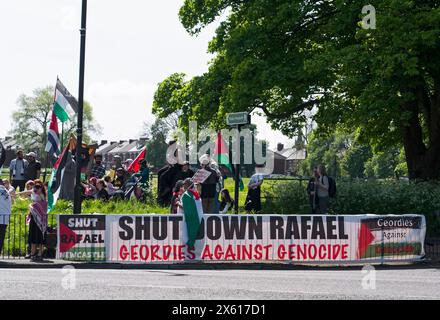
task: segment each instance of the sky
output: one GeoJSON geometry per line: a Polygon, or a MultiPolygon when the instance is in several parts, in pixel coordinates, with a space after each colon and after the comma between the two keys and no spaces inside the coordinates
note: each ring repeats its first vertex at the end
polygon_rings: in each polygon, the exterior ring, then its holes
{"type": "MultiPolygon", "coordinates": [[[[138,138],[142,133],[143,122],[154,123],[151,109],[154,93],[158,83],[174,72],[184,72],[189,78],[207,71],[208,63],[213,56],[207,53],[207,46],[215,31],[218,21],[207,28],[197,37],[190,36],[178,20],[178,12],[184,0],[147,1],[143,0],[89,0],[88,5],[85,83],[85,99],[91,103],[96,120],[102,128],[102,135],[91,137],[97,140],[123,140],[138,138]]],[[[35,88],[54,85],[58,76],[72,94],[77,97],[78,82],[81,0],[15,0],[11,1],[0,1],[0,31],[2,43],[0,50],[0,137],[6,136],[11,127],[11,115],[18,107],[16,102],[21,93],[31,95],[35,88]]],[[[272,130],[263,117],[253,117],[253,123],[257,124],[260,139],[266,139],[273,148],[279,141],[290,146],[293,142],[279,132],[272,130]]]]}

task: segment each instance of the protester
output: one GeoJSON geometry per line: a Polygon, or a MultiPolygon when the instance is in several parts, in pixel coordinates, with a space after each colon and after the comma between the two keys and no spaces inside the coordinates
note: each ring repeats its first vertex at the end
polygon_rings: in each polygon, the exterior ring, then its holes
{"type": "Polygon", "coordinates": [[[211,160],[209,155],[202,155],[199,160],[201,164],[201,168],[211,173],[207,179],[201,184],[201,194],[200,194],[202,201],[203,213],[213,213],[213,209],[214,201],[216,194],[216,186],[219,180],[219,176],[216,170],[212,169],[210,165],[211,165],[211,160]]]}
{"type": "Polygon", "coordinates": [[[73,157],[68,157],[64,170],[64,173],[60,189],[60,193],[59,198],[61,199],[73,201],[74,199],[74,195],[76,176],[76,163],[73,157]]]}
{"type": "Polygon", "coordinates": [[[0,181],[0,253],[2,252],[4,240],[6,234],[6,230],[8,226],[11,212],[11,198],[12,198],[8,190],[5,186],[4,182],[1,178],[0,181]]]}
{"type": "Polygon", "coordinates": [[[133,162],[133,159],[129,159],[131,158],[127,159],[123,162],[123,167],[128,174],[131,175],[131,172],[129,172],[129,168],[133,162]]]}
{"type": "Polygon", "coordinates": [[[108,176],[110,176],[112,182],[116,177],[116,171],[117,169],[122,167],[122,161],[120,156],[118,155],[114,155],[113,158],[111,168],[109,172],[108,176]]]}
{"type": "Polygon", "coordinates": [[[220,206],[219,195],[224,187],[224,183],[222,173],[221,173],[218,165],[215,161],[211,160],[211,168],[216,171],[218,178],[218,180],[216,184],[216,191],[213,204],[212,203],[211,213],[217,214],[220,210],[220,206]]]}
{"type": "Polygon", "coordinates": [[[41,261],[42,259],[44,239],[47,228],[47,210],[46,191],[43,184],[40,180],[35,180],[35,183],[31,197],[30,213],[29,234],[29,241],[31,244],[31,261],[41,261]]]}
{"type": "Polygon", "coordinates": [[[109,200],[109,195],[106,189],[106,184],[104,180],[101,179],[97,181],[96,186],[97,191],[96,195],[96,199],[98,200],[107,201],[109,200]]]}
{"type": "Polygon", "coordinates": [[[98,193],[96,185],[98,179],[95,177],[93,177],[89,179],[88,183],[82,183],[82,186],[84,190],[84,198],[87,199],[96,199],[97,191],[98,193]]]}
{"type": "Polygon", "coordinates": [[[172,165],[168,165],[160,170],[159,169],[160,175],[158,173],[158,181],[159,179],[158,188],[158,204],[165,206],[169,206],[171,203],[172,194],[173,188],[178,180],[177,179],[178,173],[181,169],[181,165],[177,164],[172,165]]]}
{"type": "Polygon", "coordinates": [[[178,180],[180,181],[177,181],[173,191],[173,196],[171,200],[171,208],[170,213],[175,214],[179,213],[183,213],[183,207],[181,203],[181,198],[182,194],[185,192],[184,185],[184,181],[182,180],[178,180]]]}
{"type": "Polygon", "coordinates": [[[41,164],[40,162],[36,160],[36,154],[33,152],[31,152],[26,155],[27,161],[28,159],[28,164],[25,170],[25,174],[26,180],[35,180],[40,178],[41,172],[41,164]]]}
{"type": "Polygon", "coordinates": [[[222,189],[220,193],[221,199],[219,211],[220,214],[225,214],[230,210],[228,209],[232,209],[234,205],[234,201],[231,197],[229,191],[226,189],[222,189]]]}
{"type": "Polygon", "coordinates": [[[3,182],[4,186],[9,193],[9,194],[11,197],[11,201],[13,202],[15,201],[17,196],[16,191],[11,185],[9,180],[5,179],[3,182]]]}
{"type": "Polygon", "coordinates": [[[319,202],[316,190],[316,186],[315,181],[319,176],[317,167],[314,167],[313,172],[313,176],[309,181],[307,187],[307,193],[309,197],[309,201],[311,208],[311,212],[312,214],[316,214],[318,210],[317,211],[319,203],[319,202]]]}
{"type": "Polygon", "coordinates": [[[112,180],[110,176],[105,176],[104,179],[105,183],[106,183],[108,195],[111,197],[114,195],[117,190],[114,186],[112,182],[112,180]]]}
{"type": "Polygon", "coordinates": [[[245,210],[249,212],[252,211],[258,213],[262,210],[261,201],[261,185],[263,184],[264,178],[263,174],[261,172],[262,165],[257,165],[255,174],[251,176],[248,186],[248,193],[245,202],[245,210]]]}
{"type": "Polygon", "coordinates": [[[329,200],[329,179],[327,175],[326,169],[324,165],[319,165],[317,170],[318,176],[315,180],[316,190],[317,190],[318,202],[318,213],[323,214],[327,214],[328,212],[329,200]]]}
{"type": "Polygon", "coordinates": [[[23,152],[22,150],[18,150],[16,155],[17,155],[16,159],[13,159],[10,163],[10,168],[9,166],[10,171],[9,176],[12,185],[15,189],[19,188],[20,191],[24,191],[25,189],[26,178],[25,171],[28,165],[28,161],[27,160],[23,158],[23,152]]]}
{"type": "Polygon", "coordinates": [[[94,177],[98,179],[102,179],[105,176],[106,172],[104,165],[102,163],[102,155],[98,154],[94,156],[94,164],[91,170],[89,178],[90,178],[94,177]]]}
{"type": "Polygon", "coordinates": [[[191,178],[193,177],[195,173],[190,167],[189,162],[185,161],[179,168],[178,172],[176,174],[175,180],[176,178],[178,182],[180,180],[184,181],[187,178],[191,178]]]}
{"type": "Polygon", "coordinates": [[[113,181],[112,183],[115,188],[119,190],[124,189],[126,182],[126,171],[121,167],[116,169],[116,177],[113,181]]]}

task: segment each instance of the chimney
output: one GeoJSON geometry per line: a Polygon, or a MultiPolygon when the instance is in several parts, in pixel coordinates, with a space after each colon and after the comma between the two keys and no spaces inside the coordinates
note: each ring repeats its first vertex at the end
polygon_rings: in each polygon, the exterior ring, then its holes
{"type": "Polygon", "coordinates": [[[130,145],[132,143],[138,140],[135,139],[130,139],[129,142],[130,145]]]}
{"type": "Polygon", "coordinates": [[[284,145],[282,143],[278,143],[277,146],[277,151],[279,152],[283,150],[284,149],[284,145]]]}
{"type": "Polygon", "coordinates": [[[99,147],[100,146],[107,144],[109,142],[106,140],[101,140],[99,147]]]}
{"type": "Polygon", "coordinates": [[[126,140],[120,140],[119,143],[121,144],[126,142],[126,140]]]}

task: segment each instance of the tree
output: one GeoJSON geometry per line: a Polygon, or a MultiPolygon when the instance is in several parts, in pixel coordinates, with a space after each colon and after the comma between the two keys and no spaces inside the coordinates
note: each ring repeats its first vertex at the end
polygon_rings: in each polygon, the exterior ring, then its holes
{"type": "Polygon", "coordinates": [[[363,145],[355,141],[352,146],[348,149],[343,158],[341,164],[342,175],[347,176],[353,178],[365,178],[365,167],[366,163],[372,156],[372,151],[370,145],[363,145]]]}
{"type": "Polygon", "coordinates": [[[207,72],[188,80],[181,74],[172,76],[160,84],[168,90],[158,90],[155,110],[156,114],[166,114],[172,110],[183,110],[182,126],[189,118],[216,126],[224,125],[223,117],[226,112],[261,110],[273,126],[291,137],[306,123],[305,112],[318,108],[314,118],[322,131],[330,132],[340,124],[352,129],[360,129],[360,140],[382,150],[403,143],[410,179],[440,179],[440,60],[433,58],[440,49],[440,8],[438,1],[384,0],[370,0],[378,13],[375,29],[364,29],[361,21],[364,2],[346,0],[324,1],[277,0],[186,0],[179,13],[181,22],[188,32],[195,35],[225,12],[230,12],[221,23],[209,45],[209,52],[215,55],[207,72]]]}
{"type": "MultiPolygon", "coordinates": [[[[46,86],[48,87],[35,89],[32,96],[28,96],[22,93],[17,102],[19,109],[12,114],[12,128],[10,132],[16,140],[20,146],[27,150],[37,150],[40,156],[43,154],[47,139],[47,132],[50,122],[52,113],[54,88],[50,86],[46,86]]],[[[90,133],[100,133],[100,126],[94,121],[92,107],[88,102],[84,102],[84,132],[83,138],[85,143],[90,143],[90,133]]],[[[64,124],[64,142],[67,143],[68,139],[71,134],[75,134],[76,130],[76,119],[69,121],[64,124]]],[[[61,122],[60,124],[60,135],[61,133],[61,122]]]]}
{"type": "Polygon", "coordinates": [[[149,164],[152,165],[154,170],[158,170],[166,164],[166,154],[168,146],[167,142],[167,138],[170,131],[172,129],[167,121],[163,119],[157,118],[155,121],[147,131],[149,138],[146,144],[147,151],[146,155],[146,159],[149,164]]]}

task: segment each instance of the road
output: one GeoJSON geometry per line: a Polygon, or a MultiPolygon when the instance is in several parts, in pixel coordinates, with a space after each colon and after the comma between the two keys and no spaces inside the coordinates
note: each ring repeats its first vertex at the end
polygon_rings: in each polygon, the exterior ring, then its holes
{"type": "Polygon", "coordinates": [[[395,269],[377,270],[365,275],[359,270],[318,270],[314,269],[294,270],[138,270],[126,269],[120,270],[96,269],[92,270],[56,269],[0,269],[0,301],[4,299],[161,299],[310,299],[440,299],[440,269],[432,268],[422,268],[418,269],[395,269]],[[371,288],[374,281],[363,281],[370,285],[370,289],[363,289],[362,280],[364,276],[376,277],[375,289],[371,288]]]}

